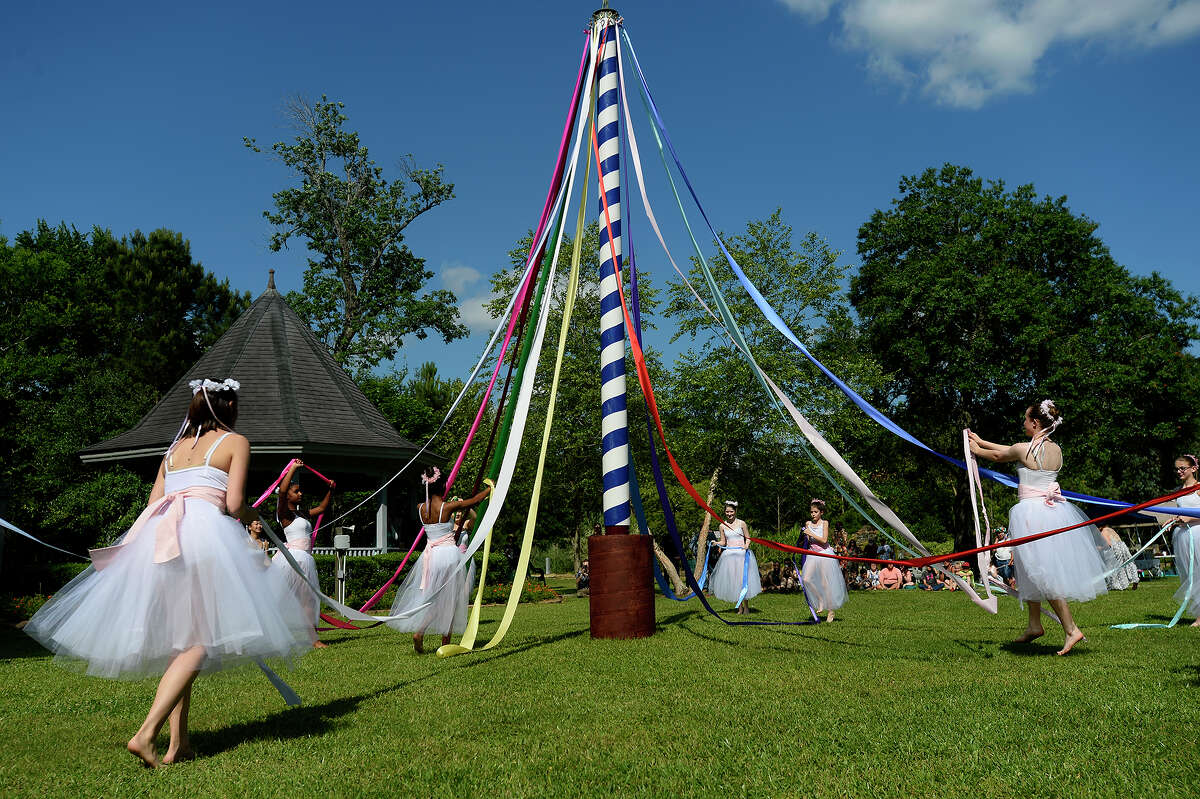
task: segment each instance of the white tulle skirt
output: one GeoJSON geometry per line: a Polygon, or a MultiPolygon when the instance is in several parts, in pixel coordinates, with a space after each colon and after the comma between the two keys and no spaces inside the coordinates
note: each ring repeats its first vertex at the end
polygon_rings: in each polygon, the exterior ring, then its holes
{"type": "Polygon", "coordinates": [[[461,564],[459,548],[449,545],[426,548],[398,590],[390,615],[406,616],[386,623],[398,631],[446,635],[462,633],[465,629],[469,599],[475,574],[474,560],[468,566],[461,564]],[[429,559],[429,569],[425,590],[421,586],[425,559],[429,559]]]}
{"type": "Polygon", "coordinates": [[[811,556],[805,558],[802,571],[805,592],[814,609],[821,612],[835,610],[844,605],[847,599],[847,589],[844,577],[838,559],[811,556]]]}
{"type": "Polygon", "coordinates": [[[261,550],[252,544],[243,527],[208,502],[189,498],[179,532],[181,555],[165,563],[154,564],[155,535],[149,529],[124,548],[101,572],[89,567],[60,590],[32,618],[24,630],[54,653],[57,659],[97,676],[132,679],[161,674],[174,656],[197,645],[206,649],[203,672],[233,667],[259,658],[291,656],[309,651],[316,637],[311,620],[302,612],[282,575],[267,566],[261,550]]]}
{"type": "MultiPolygon", "coordinates": [[[[1087,526],[1014,547],[1014,568],[1019,598],[1023,601],[1042,601],[1052,599],[1087,601],[1107,592],[1104,578],[1105,566],[1099,550],[1106,545],[1095,525],[1087,526]]],[[[1063,527],[1086,520],[1086,516],[1073,504],[1063,501],[1047,506],[1042,498],[1032,498],[1021,501],[1010,510],[1009,520],[1010,536],[1014,539],[1063,527]]]]}
{"type": "Polygon", "coordinates": [[[742,590],[744,573],[747,581],[746,601],[762,593],[761,583],[757,561],[752,551],[741,549],[724,549],[721,554],[714,568],[709,584],[711,592],[718,598],[730,602],[737,602],[742,590]]]}
{"type": "Polygon", "coordinates": [[[304,578],[293,569],[279,551],[272,557],[271,566],[273,570],[279,572],[297,602],[313,626],[318,625],[321,605],[320,599],[311,589],[305,579],[311,580],[312,584],[319,586],[317,567],[312,554],[307,551],[289,548],[289,552],[303,573],[304,578]]]}
{"type": "Polygon", "coordinates": [[[1176,569],[1181,581],[1179,589],[1174,593],[1175,602],[1183,602],[1191,586],[1191,592],[1184,613],[1194,617],[1200,617],[1200,525],[1186,526],[1180,525],[1175,528],[1172,538],[1176,569]]]}

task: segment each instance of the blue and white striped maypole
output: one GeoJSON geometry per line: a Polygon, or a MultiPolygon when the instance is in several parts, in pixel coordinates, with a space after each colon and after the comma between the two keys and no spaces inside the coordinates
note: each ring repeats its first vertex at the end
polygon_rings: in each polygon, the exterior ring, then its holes
{"type": "Polygon", "coordinates": [[[603,497],[603,518],[606,533],[627,533],[630,522],[629,444],[625,360],[625,332],[616,272],[616,260],[621,257],[621,212],[618,59],[617,12],[607,8],[607,3],[593,17],[593,34],[598,42],[603,33],[604,42],[598,58],[599,64],[596,109],[602,197],[599,202],[601,346],[600,354],[603,497]]]}

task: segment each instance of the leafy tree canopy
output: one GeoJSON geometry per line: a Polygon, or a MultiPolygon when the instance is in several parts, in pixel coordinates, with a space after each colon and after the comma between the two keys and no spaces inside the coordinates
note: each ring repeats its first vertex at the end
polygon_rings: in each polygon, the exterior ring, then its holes
{"type": "MultiPolygon", "coordinates": [[[[1030,184],[1008,191],[1002,181],[983,181],[965,167],[949,165],[902,179],[890,209],[876,211],[858,232],[861,271],[851,282],[850,298],[861,318],[863,335],[883,367],[895,377],[877,397],[910,430],[944,453],[961,450],[959,429],[969,425],[992,440],[1021,439],[1019,421],[1026,405],[1045,397],[1055,399],[1067,420],[1059,435],[1068,457],[1063,484],[1086,492],[1131,499],[1152,496],[1171,478],[1167,470],[1175,453],[1196,441],[1200,420],[1193,399],[1200,388],[1200,365],[1188,349],[1200,336],[1196,324],[1200,308],[1197,298],[1183,295],[1159,274],[1137,277],[1115,261],[1097,234],[1097,223],[1070,210],[1066,197],[1038,197],[1030,184]]],[[[965,536],[963,491],[949,499],[961,475],[939,470],[940,494],[928,496],[931,503],[957,508],[956,532],[965,536]]]]}
{"type": "Polygon", "coordinates": [[[125,530],[145,501],[150,486],[125,469],[84,470],[77,450],[117,434],[132,426],[249,304],[249,295],[236,293],[192,260],[188,243],[177,233],[163,230],[116,239],[110,231],[96,229],[88,236],[64,224],[54,228],[40,221],[34,230],[20,233],[12,243],[0,237],[0,426],[0,482],[10,491],[9,516],[47,534],[47,540],[77,551],[125,530]]]}
{"type": "MultiPolygon", "coordinates": [[[[276,229],[269,244],[274,252],[285,248],[293,236],[304,240],[311,255],[304,276],[304,291],[288,293],[288,304],[310,325],[340,364],[352,371],[374,368],[383,360],[394,358],[406,334],[424,338],[432,328],[447,342],[466,335],[468,331],[458,320],[457,299],[450,290],[422,290],[433,274],[404,243],[404,231],[416,218],[453,197],[453,184],[444,182],[442,165],[430,170],[417,168],[409,155],[400,165],[402,179],[389,181],[371,158],[356,132],[343,129],[347,119],[341,102],[330,102],[324,96],[316,103],[296,99],[287,111],[298,132],[293,142],[276,142],[270,149],[299,179],[300,185],[273,193],[275,209],[263,215],[276,229]]],[[[253,138],[244,138],[247,147],[261,153],[253,138]]]]}

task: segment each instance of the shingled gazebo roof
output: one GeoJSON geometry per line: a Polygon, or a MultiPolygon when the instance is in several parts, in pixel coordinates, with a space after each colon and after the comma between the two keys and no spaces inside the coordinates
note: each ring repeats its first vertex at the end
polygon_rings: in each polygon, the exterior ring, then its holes
{"type": "MultiPolygon", "coordinates": [[[[232,377],[241,383],[237,429],[250,440],[253,455],[301,456],[328,473],[339,473],[339,483],[351,473],[365,478],[392,472],[415,454],[418,447],[398,434],[275,289],[273,269],[266,290],[131,430],[80,451],[83,462],[95,464],[152,458],[155,465],[178,430],[191,396],[189,379],[232,377]]],[[[436,462],[436,456],[429,454],[420,461],[436,462]]]]}

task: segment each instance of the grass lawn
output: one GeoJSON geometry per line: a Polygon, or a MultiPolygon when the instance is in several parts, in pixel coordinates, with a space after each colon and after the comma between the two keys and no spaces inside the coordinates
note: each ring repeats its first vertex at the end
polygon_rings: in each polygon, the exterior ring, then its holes
{"type": "MultiPolygon", "coordinates": [[[[1074,607],[1089,640],[1064,659],[1050,654],[1062,644],[1060,629],[1031,645],[1011,645],[1026,617],[1014,600],[1002,598],[998,617],[980,611],[957,593],[855,592],[833,625],[732,629],[705,615],[696,604],[658,600],[658,634],[640,641],[590,641],[587,600],[568,595],[564,603],[522,606],[507,641],[495,651],[443,660],[414,654],[409,637],[383,630],[322,634],[329,645],[280,672],[305,699],[305,707],[289,710],[256,668],[200,677],[192,706],[193,742],[200,759],[154,771],[143,770],[123,748],[147,711],[155,681],[125,683],[90,678],[56,667],[35,642],[11,628],[0,631],[0,796],[445,796],[877,796],[881,797],[1006,796],[1193,797],[1200,795],[1200,629],[1113,631],[1109,623],[1168,620],[1177,581],[1164,579],[1074,607]]],[[[755,619],[798,619],[803,603],[796,595],[765,595],[754,601],[755,619]]],[[[489,638],[502,609],[486,608],[481,637],[489,638]]]]}

